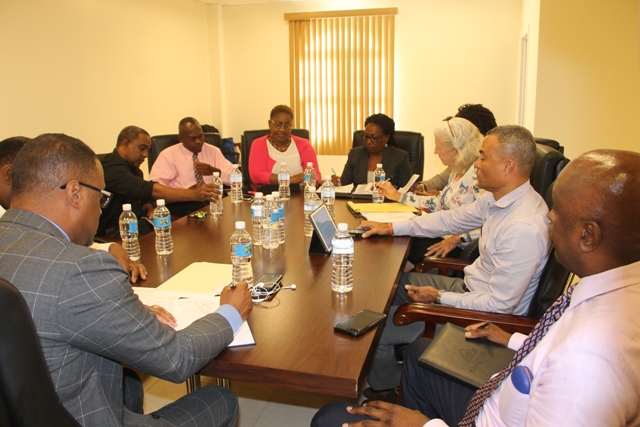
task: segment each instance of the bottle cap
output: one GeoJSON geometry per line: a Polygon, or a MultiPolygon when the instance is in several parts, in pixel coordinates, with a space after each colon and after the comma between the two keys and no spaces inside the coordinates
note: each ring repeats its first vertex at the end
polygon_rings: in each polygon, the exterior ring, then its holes
{"type": "Polygon", "coordinates": [[[346,223],[339,223],[338,226],[338,230],[342,232],[347,231],[348,231],[348,224],[346,223]]]}
{"type": "Polygon", "coordinates": [[[331,181],[331,176],[327,175],[326,174],[323,178],[323,181],[331,181]]]}
{"type": "Polygon", "coordinates": [[[122,207],[123,211],[131,211],[131,204],[123,204],[122,207]]]}
{"type": "Polygon", "coordinates": [[[380,163],[379,163],[375,166],[378,168],[382,168],[382,164],[380,163]]]}
{"type": "Polygon", "coordinates": [[[261,192],[257,192],[254,194],[254,198],[257,199],[259,199],[263,197],[263,193],[261,192]]]}
{"type": "Polygon", "coordinates": [[[159,206],[165,206],[165,200],[163,199],[159,199],[157,200],[156,201],[156,205],[159,206]]]}
{"type": "Polygon", "coordinates": [[[219,177],[220,176],[220,172],[213,172],[213,176],[215,177],[219,177]]]}
{"type": "Polygon", "coordinates": [[[286,162],[282,161],[280,163],[281,166],[286,166],[286,162]]]}
{"type": "Polygon", "coordinates": [[[308,186],[307,189],[308,187],[308,192],[313,193],[316,191],[316,187],[314,186],[308,186]]]}
{"type": "Polygon", "coordinates": [[[235,228],[238,229],[245,229],[245,222],[243,221],[237,221],[235,224],[235,228]]]}
{"type": "Polygon", "coordinates": [[[279,191],[273,191],[271,194],[274,198],[275,199],[279,198],[279,191]]]}
{"type": "Polygon", "coordinates": [[[266,197],[266,201],[271,202],[274,200],[273,195],[267,195],[266,197]]]}
{"type": "Polygon", "coordinates": [[[309,168],[313,166],[313,163],[311,162],[307,162],[307,167],[309,168]]]}

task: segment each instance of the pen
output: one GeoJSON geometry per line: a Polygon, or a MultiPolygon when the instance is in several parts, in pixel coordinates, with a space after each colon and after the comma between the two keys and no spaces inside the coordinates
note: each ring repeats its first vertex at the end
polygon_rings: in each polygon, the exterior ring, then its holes
{"type": "Polygon", "coordinates": [[[333,175],[337,176],[336,172],[335,172],[334,168],[331,168],[331,169],[333,173],[333,175]]]}
{"type": "Polygon", "coordinates": [[[492,324],[489,322],[485,322],[485,323],[476,328],[476,330],[481,330],[486,328],[492,324]]]}

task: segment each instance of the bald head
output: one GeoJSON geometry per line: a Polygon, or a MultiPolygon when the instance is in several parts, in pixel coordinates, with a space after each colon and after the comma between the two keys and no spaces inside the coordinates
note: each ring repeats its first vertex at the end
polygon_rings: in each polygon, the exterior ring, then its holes
{"type": "Polygon", "coordinates": [[[637,225],[637,216],[640,211],[640,153],[617,150],[595,150],[581,155],[570,163],[559,176],[553,192],[554,212],[552,216],[554,243],[565,266],[571,270],[572,266],[585,270],[581,272],[572,269],[579,275],[588,275],[635,262],[640,260],[640,229],[637,225]]]}
{"type": "Polygon", "coordinates": [[[185,148],[193,153],[199,153],[202,149],[204,142],[204,134],[200,124],[194,117],[185,117],[179,123],[179,131],[178,138],[185,148]]]}

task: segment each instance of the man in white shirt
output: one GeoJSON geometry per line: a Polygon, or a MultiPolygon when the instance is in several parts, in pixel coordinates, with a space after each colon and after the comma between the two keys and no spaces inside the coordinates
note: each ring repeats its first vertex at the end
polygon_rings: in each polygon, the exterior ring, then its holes
{"type": "Polygon", "coordinates": [[[473,402],[479,405],[479,412],[471,412],[473,391],[416,365],[415,355],[406,359],[403,380],[403,406],[380,402],[372,402],[363,407],[340,410],[336,404],[319,412],[312,426],[346,425],[351,426],[426,426],[465,425],[467,417],[477,426],[640,426],[640,250],[640,229],[635,222],[640,207],[640,153],[612,150],[597,150],[585,154],[570,163],[560,175],[553,191],[552,235],[558,261],[582,279],[558,301],[570,300],[565,310],[557,315],[555,322],[544,317],[526,342],[522,334],[509,334],[494,325],[478,330],[479,323],[468,327],[467,337],[487,339],[519,350],[515,359],[517,366],[529,368],[531,380],[529,387],[516,389],[511,373],[493,388],[487,388],[491,381],[481,388],[473,402]],[[537,342],[534,338],[546,322],[548,329],[537,342]],[[484,401],[478,398],[483,395],[489,395],[484,401]]]}
{"type": "Polygon", "coordinates": [[[391,321],[398,305],[413,301],[440,304],[460,308],[519,315],[526,314],[550,252],[548,208],[544,200],[530,185],[529,180],[535,159],[536,147],[532,134],[521,126],[498,126],[489,131],[481,146],[480,155],[475,164],[479,187],[488,190],[477,201],[454,210],[431,213],[393,224],[364,221],[359,227],[369,229],[362,237],[377,234],[407,235],[417,237],[436,237],[449,234],[459,234],[481,227],[481,236],[479,241],[480,255],[472,265],[466,267],[464,279],[420,273],[406,273],[402,276],[369,372],[370,389],[365,390],[366,398],[395,401],[397,396],[394,389],[399,385],[401,366],[396,363],[395,345],[411,343],[423,334],[424,324],[397,326],[391,321]]]}

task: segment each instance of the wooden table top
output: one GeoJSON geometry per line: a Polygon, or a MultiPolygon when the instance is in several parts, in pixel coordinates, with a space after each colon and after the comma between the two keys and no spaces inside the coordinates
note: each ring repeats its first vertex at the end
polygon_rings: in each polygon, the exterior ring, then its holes
{"type": "MultiPolygon", "coordinates": [[[[280,290],[273,300],[255,306],[248,320],[256,345],[226,348],[201,371],[201,375],[258,383],[277,387],[350,397],[358,397],[363,377],[367,370],[381,327],[358,338],[354,338],[334,332],[333,326],[365,308],[387,313],[408,252],[410,237],[375,237],[367,239],[355,238],[354,257],[354,291],[341,295],[331,290],[332,263],[330,255],[314,255],[307,253],[311,238],[305,238],[303,232],[303,198],[295,193],[285,207],[285,244],[273,251],[254,246],[252,262],[254,276],[256,280],[264,273],[278,273],[283,275],[283,287],[296,283],[297,290],[280,290]]],[[[156,287],[194,262],[230,263],[230,240],[236,221],[243,220],[251,233],[250,201],[233,204],[228,197],[224,199],[224,215],[216,218],[210,215],[201,220],[185,217],[172,222],[172,233],[174,244],[174,254],[161,257],[155,254],[154,233],[140,238],[142,261],[148,271],[148,280],[138,285],[156,287]]],[[[335,206],[336,222],[346,222],[353,229],[361,222],[346,209],[346,201],[338,199],[335,206]]]]}

